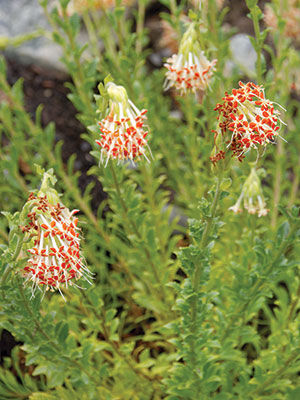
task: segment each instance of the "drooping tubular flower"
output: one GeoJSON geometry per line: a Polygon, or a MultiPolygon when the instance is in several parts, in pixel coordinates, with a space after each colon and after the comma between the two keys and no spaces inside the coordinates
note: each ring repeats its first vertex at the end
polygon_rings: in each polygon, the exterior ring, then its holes
{"type": "Polygon", "coordinates": [[[189,27],[183,36],[179,47],[178,54],[174,54],[164,65],[168,70],[166,74],[165,91],[172,87],[180,91],[181,95],[189,91],[195,92],[198,90],[203,91],[207,88],[217,60],[209,61],[201,50],[199,42],[197,38],[197,32],[195,24],[191,23],[189,27]]]}
{"type": "Polygon", "coordinates": [[[147,110],[144,109],[140,111],[128,98],[127,93],[124,87],[118,86],[110,81],[106,86],[110,101],[110,108],[109,113],[103,120],[99,122],[101,134],[101,139],[95,142],[101,147],[101,152],[100,161],[106,166],[110,158],[115,159],[119,161],[128,159],[132,161],[140,156],[144,156],[149,163],[146,153],[147,148],[151,156],[151,151],[148,145],[147,138],[148,132],[144,127],[144,122],[146,119],[147,110]]]}
{"type": "Polygon", "coordinates": [[[256,171],[256,167],[252,167],[250,174],[244,183],[241,194],[237,201],[235,205],[229,208],[230,211],[231,209],[234,213],[238,213],[242,212],[242,202],[244,207],[248,212],[250,214],[258,214],[258,218],[259,217],[267,215],[269,210],[267,209],[262,190],[260,179],[256,171]]]}
{"type": "MultiPolygon", "coordinates": [[[[25,206],[27,215],[27,224],[21,227],[22,232],[31,238],[30,247],[26,251],[28,258],[23,274],[27,281],[32,281],[32,295],[34,295],[36,289],[44,287],[48,290],[52,291],[57,290],[62,294],[61,287],[71,285],[78,286],[73,282],[83,277],[90,283],[89,278],[91,275],[80,252],[80,238],[78,225],[78,218],[74,215],[80,210],[75,210],[71,211],[60,202],[58,195],[54,189],[47,189],[48,194],[44,194],[43,183],[40,192],[36,195],[31,193],[25,206]]],[[[48,177],[46,172],[43,182],[47,181],[48,177]]]]}
{"type": "Polygon", "coordinates": [[[245,152],[253,148],[257,149],[262,146],[266,146],[269,143],[274,143],[275,137],[279,136],[280,123],[283,123],[279,116],[279,111],[275,109],[272,102],[265,98],[263,87],[250,82],[246,84],[239,82],[239,89],[233,89],[231,93],[226,93],[222,103],[218,104],[214,109],[219,112],[217,130],[213,131],[215,134],[215,146],[217,150],[211,160],[214,163],[225,157],[226,151],[230,150],[233,156],[237,157],[241,161],[244,157],[245,152]]]}

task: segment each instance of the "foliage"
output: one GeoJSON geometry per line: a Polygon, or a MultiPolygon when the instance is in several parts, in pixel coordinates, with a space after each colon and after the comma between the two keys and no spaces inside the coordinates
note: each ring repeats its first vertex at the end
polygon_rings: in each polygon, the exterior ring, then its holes
{"type": "MultiPolygon", "coordinates": [[[[34,118],[26,111],[21,78],[11,88],[7,81],[5,60],[0,60],[1,119],[0,192],[2,215],[0,222],[0,258],[1,284],[0,328],[9,330],[19,343],[0,368],[0,399],[61,400],[172,399],[298,399],[300,363],[299,310],[300,283],[299,266],[299,139],[299,96],[292,91],[295,70],[299,73],[299,56],[292,40],[284,35],[285,21],[280,19],[279,32],[263,29],[262,12],[255,1],[246,1],[256,36],[250,38],[257,54],[256,83],[264,85],[267,96],[287,109],[282,119],[287,122],[275,147],[270,144],[258,162],[264,169],[263,186],[270,213],[260,218],[245,212],[236,216],[228,209],[236,200],[257,156],[253,150],[242,163],[235,161],[225,170],[212,166],[210,159],[216,122],[214,108],[226,91],[231,91],[246,72],[236,67],[227,72],[230,59],[229,40],[233,33],[222,23],[229,8],[218,9],[214,1],[189,11],[189,18],[200,23],[200,44],[211,59],[218,58],[217,68],[211,86],[200,103],[193,94],[180,97],[172,91],[170,97],[163,92],[165,70],[150,68],[148,56],[151,52],[149,33],[144,24],[147,0],[138,1],[137,8],[126,8],[118,0],[116,7],[99,11],[89,2],[90,8],[69,16],[67,0],[60,0],[59,8],[51,8],[47,0],[39,0],[51,25],[51,39],[63,48],[63,62],[71,77],[69,98],[78,111],[77,117],[87,130],[82,136],[90,145],[95,162],[88,172],[95,180],[81,192],[79,184],[80,171],[75,168],[75,154],[65,164],[62,159],[62,142],[56,142],[54,122],[44,127],[41,122],[42,106],[38,106],[34,118]],[[71,209],[79,208],[84,258],[95,277],[92,285],[80,282],[84,288],[63,290],[66,301],[57,293],[38,294],[33,298],[20,273],[26,257],[20,250],[23,244],[19,228],[22,209],[30,192],[39,188],[40,180],[39,171],[52,169],[57,177],[56,188],[63,196],[64,204],[71,209]],[[149,143],[154,156],[150,163],[142,159],[135,164],[110,162],[106,168],[99,164],[99,147],[94,141],[101,135],[97,123],[106,116],[108,100],[105,84],[111,80],[127,89],[129,98],[140,108],[148,109],[149,143]],[[108,197],[96,209],[92,203],[94,183],[98,179],[108,197]],[[77,38],[84,24],[89,39],[83,44],[77,38]],[[99,52],[99,39],[105,50],[99,52]]],[[[171,12],[161,13],[180,39],[185,29],[180,15],[192,7],[191,3],[163,0],[162,5],[171,12]]],[[[279,16],[281,2],[273,0],[272,5],[279,16]]]]}

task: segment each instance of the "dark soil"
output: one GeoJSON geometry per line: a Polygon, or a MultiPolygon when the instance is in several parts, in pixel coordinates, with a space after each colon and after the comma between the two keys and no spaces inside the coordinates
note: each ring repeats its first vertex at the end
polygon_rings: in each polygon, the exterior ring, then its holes
{"type": "Polygon", "coordinates": [[[82,191],[94,179],[95,185],[92,206],[95,211],[98,208],[99,204],[105,197],[100,183],[94,178],[86,174],[89,168],[94,164],[94,160],[90,154],[91,147],[86,141],[82,140],[80,136],[85,130],[84,126],[80,123],[76,117],[77,111],[67,97],[69,90],[65,87],[65,83],[70,81],[69,77],[62,73],[32,65],[27,66],[19,64],[12,60],[7,60],[8,82],[12,85],[21,77],[24,81],[24,90],[25,106],[34,121],[36,110],[39,104],[43,104],[42,119],[42,125],[45,126],[52,121],[56,124],[56,141],[63,140],[62,155],[65,163],[72,154],[76,154],[75,169],[81,171],[81,175],[79,179],[79,186],[82,191]]]}

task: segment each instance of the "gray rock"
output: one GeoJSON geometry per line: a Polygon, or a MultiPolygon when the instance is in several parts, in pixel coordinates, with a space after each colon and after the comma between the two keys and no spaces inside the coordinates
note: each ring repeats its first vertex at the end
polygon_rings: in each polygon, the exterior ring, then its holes
{"type": "Polygon", "coordinates": [[[232,37],[230,41],[230,48],[232,55],[232,60],[226,64],[226,75],[230,75],[234,67],[237,66],[241,71],[243,73],[251,77],[255,75],[255,65],[257,58],[256,52],[251,43],[250,40],[246,34],[237,34],[232,37]]]}
{"type": "MultiPolygon", "coordinates": [[[[0,36],[6,36],[9,38],[14,38],[17,36],[27,34],[41,28],[48,30],[50,29],[42,8],[37,0],[0,0],[0,36]]],[[[9,47],[4,51],[8,57],[15,59],[24,64],[34,63],[38,65],[61,71],[65,71],[65,67],[59,59],[62,55],[62,49],[50,40],[44,37],[38,37],[22,44],[17,47],[9,47]]]]}

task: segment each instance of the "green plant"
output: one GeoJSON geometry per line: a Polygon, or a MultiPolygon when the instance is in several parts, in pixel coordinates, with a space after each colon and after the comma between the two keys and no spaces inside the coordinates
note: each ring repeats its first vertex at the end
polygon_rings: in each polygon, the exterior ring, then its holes
{"type": "MultiPolygon", "coordinates": [[[[265,151],[234,153],[233,136],[222,133],[214,109],[241,79],[239,70],[234,67],[228,75],[224,67],[230,58],[229,39],[234,32],[224,28],[223,20],[229,8],[218,9],[215,2],[208,2],[208,8],[192,7],[191,2],[160,1],[171,12],[162,14],[180,40],[187,28],[180,16],[190,8],[188,21],[197,27],[197,43],[209,59],[217,61],[209,89],[198,98],[191,92],[182,97],[174,91],[170,97],[163,92],[166,68],[151,69],[145,60],[151,51],[148,32],[144,24],[148,0],[139,1],[137,7],[129,9],[118,0],[113,8],[85,9],[81,15],[68,13],[68,0],[60,0],[60,7],[51,9],[47,0],[40,0],[53,30],[45,33],[63,48],[63,61],[72,79],[68,96],[78,111],[77,117],[87,130],[81,137],[90,144],[95,163],[87,173],[100,181],[107,197],[96,209],[92,204],[93,182],[81,192],[78,180],[81,174],[74,166],[75,156],[70,157],[66,164],[62,161],[62,142],[55,143],[55,124],[41,126],[42,107],[38,107],[34,119],[26,112],[21,79],[11,88],[7,81],[5,60],[0,60],[1,119],[0,190],[2,216],[0,220],[1,328],[10,331],[19,342],[0,370],[0,397],[4,399],[129,399],[277,399],[293,400],[299,397],[300,348],[299,325],[299,177],[299,102],[292,91],[294,72],[299,70],[299,55],[290,38],[284,35],[286,19],[280,19],[282,2],[273,0],[272,5],[280,20],[278,33],[261,29],[262,12],[255,1],[247,1],[255,33],[252,43],[257,53],[256,83],[265,87],[266,97],[286,107],[276,146],[266,142],[265,151]],[[75,287],[61,288],[63,294],[36,291],[34,298],[22,275],[28,258],[24,234],[20,227],[27,218],[23,208],[30,192],[38,191],[42,173],[52,169],[57,179],[55,186],[66,208],[80,210],[81,251],[94,277],[91,285],[80,280],[81,289],[75,287]],[[153,156],[132,162],[118,161],[109,153],[106,166],[101,163],[101,149],[95,140],[101,141],[99,122],[115,111],[120,96],[122,105],[130,98],[138,110],[147,109],[149,133],[147,137],[153,156]],[[265,205],[260,217],[245,211],[235,216],[230,209],[240,196],[241,189],[249,211],[250,198],[265,195],[265,205]],[[90,39],[82,45],[77,37],[83,24],[90,39]],[[126,88],[127,96],[119,87],[116,101],[113,82],[126,88]],[[242,163],[231,157],[231,153],[244,156],[242,163]],[[22,161],[28,166],[25,174],[19,169],[22,161]],[[100,53],[98,39],[106,50],[100,53]],[[266,44],[267,33],[274,42],[266,44]],[[264,61],[268,53],[270,57],[269,65],[264,61]]],[[[50,183],[45,195],[53,192],[50,183]]],[[[127,127],[137,126],[131,121],[127,127]]]]}

